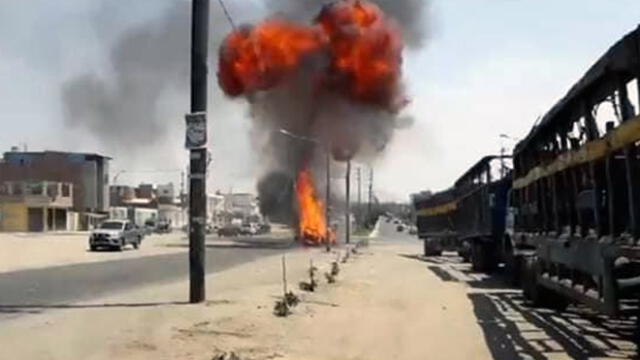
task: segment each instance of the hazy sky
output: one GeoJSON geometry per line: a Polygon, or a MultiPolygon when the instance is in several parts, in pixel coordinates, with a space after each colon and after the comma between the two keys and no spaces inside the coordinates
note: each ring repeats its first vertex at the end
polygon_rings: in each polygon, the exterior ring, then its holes
{"type": "MultiPolygon", "coordinates": [[[[428,16],[429,38],[424,49],[406,51],[404,73],[412,101],[407,111],[417,119],[411,128],[398,131],[387,152],[373,164],[376,171],[374,190],[383,198],[405,200],[410,192],[447,187],[470,165],[485,154],[499,152],[501,145],[499,134],[504,133],[516,138],[524,136],[537,118],[548,110],[608,47],[640,23],[640,0],[566,0],[562,1],[472,0],[433,0],[428,16]]],[[[89,0],[0,0],[0,150],[25,143],[30,150],[58,150],[99,152],[116,157],[111,168],[128,171],[119,176],[119,182],[132,183],[146,180],[179,182],[179,170],[186,161],[186,152],[181,148],[183,140],[183,114],[188,110],[186,101],[168,101],[158,105],[166,110],[168,137],[133,154],[125,148],[110,148],[82,130],[65,128],[60,97],[61,85],[75,75],[89,71],[109,74],[109,50],[120,34],[134,26],[158,18],[175,0],[151,0],[130,2],[89,0]],[[152,169],[167,170],[163,173],[141,172],[152,169]]],[[[249,139],[249,122],[242,102],[225,99],[217,89],[216,78],[210,78],[210,137],[214,159],[209,189],[254,190],[255,176],[254,165],[259,159],[251,150],[249,139]]],[[[260,1],[228,2],[229,10],[238,21],[255,19],[264,15],[260,1]]],[[[211,1],[213,19],[221,19],[217,1],[211,1]]],[[[511,147],[512,141],[504,140],[504,146],[511,147]]]]}

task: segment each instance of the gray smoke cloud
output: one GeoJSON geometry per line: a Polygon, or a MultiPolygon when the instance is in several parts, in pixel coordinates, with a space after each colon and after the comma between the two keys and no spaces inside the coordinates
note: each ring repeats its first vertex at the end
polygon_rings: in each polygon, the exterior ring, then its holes
{"type": "Polygon", "coordinates": [[[163,140],[166,135],[166,119],[159,109],[158,102],[162,95],[172,90],[183,94],[183,101],[187,99],[187,95],[190,34],[190,7],[188,2],[179,2],[168,9],[162,17],[137,26],[125,32],[115,43],[110,51],[110,63],[112,70],[109,74],[85,73],[73,78],[63,84],[62,95],[66,124],[87,130],[108,146],[117,147],[125,146],[130,149],[137,146],[147,146],[163,140]]]}
{"type": "MultiPolygon", "coordinates": [[[[252,94],[247,98],[254,127],[252,132],[253,142],[261,153],[263,173],[258,188],[261,200],[265,203],[263,211],[269,216],[271,208],[281,216],[282,209],[291,206],[293,198],[281,195],[290,194],[297,174],[303,168],[310,168],[314,175],[320,198],[324,198],[325,151],[329,148],[335,160],[347,160],[339,155],[340,150],[349,149],[355,151],[356,160],[369,162],[383,152],[393,136],[395,129],[410,127],[414,119],[405,115],[401,116],[374,106],[358,104],[335,92],[319,90],[312,80],[328,64],[322,53],[307,58],[296,74],[274,88],[252,94]],[[282,133],[282,129],[297,136],[289,136],[282,133]],[[316,143],[301,138],[315,139],[316,143]]],[[[425,15],[428,10],[427,1],[415,0],[373,0],[401,27],[406,46],[419,47],[424,43],[426,36],[425,15]]],[[[267,7],[285,18],[308,23],[317,15],[322,5],[332,1],[304,0],[267,0],[267,7]]],[[[399,95],[404,91],[398,89],[399,95]]]]}
{"type": "MultiPolygon", "coordinates": [[[[63,83],[61,91],[65,125],[83,129],[118,155],[118,149],[127,148],[126,156],[135,157],[137,150],[176,151],[166,144],[168,137],[176,135],[168,133],[176,128],[175,123],[183,124],[182,115],[189,111],[189,96],[191,28],[191,1],[167,1],[168,7],[158,16],[152,17],[127,29],[113,40],[113,33],[120,29],[117,23],[118,11],[123,11],[123,7],[108,0],[103,0],[92,19],[97,35],[106,43],[112,44],[109,50],[109,71],[91,71],[80,74],[63,83]]],[[[224,35],[230,30],[230,25],[216,2],[211,2],[210,41],[210,67],[215,69],[215,52],[224,35]]],[[[233,9],[240,13],[248,9],[257,9],[256,4],[234,5],[233,9]]],[[[216,91],[211,96],[220,95],[216,91]]]]}
{"type": "MultiPolygon", "coordinates": [[[[386,14],[395,19],[402,29],[405,42],[408,47],[417,48],[423,46],[428,36],[429,25],[427,21],[430,8],[430,0],[369,0],[379,6],[386,14]]],[[[266,0],[267,6],[272,11],[281,13],[290,19],[307,22],[317,15],[317,9],[323,5],[334,1],[329,0],[266,0]]]]}
{"type": "MultiPolygon", "coordinates": [[[[61,94],[65,125],[84,130],[106,146],[120,161],[136,157],[147,158],[150,150],[156,154],[175,152],[175,148],[167,145],[167,139],[177,137],[169,132],[176,129],[175,122],[183,123],[180,115],[188,111],[189,60],[191,1],[168,1],[169,5],[161,15],[133,26],[109,41],[109,71],[87,71],[71,78],[62,85],[61,94]],[[167,104],[173,107],[168,112],[167,104]]],[[[297,170],[305,163],[313,169],[319,168],[323,160],[315,144],[286,137],[276,131],[281,128],[303,136],[319,138],[326,147],[329,143],[343,146],[357,138],[361,157],[373,156],[383,150],[393,134],[395,123],[392,115],[347,103],[331,94],[320,94],[323,98],[319,100],[300,75],[299,82],[292,81],[276,90],[260,94],[252,99],[248,114],[254,119],[250,136],[256,152],[260,153],[262,175],[258,188],[259,195],[267,204],[271,198],[276,203],[265,205],[265,210],[291,206],[291,184],[297,170]]],[[[428,11],[428,0],[376,0],[375,2],[401,25],[406,44],[411,47],[420,47],[427,37],[425,15],[428,11]]],[[[326,0],[259,0],[270,15],[277,11],[287,17],[309,23],[326,0]]],[[[229,24],[216,1],[211,1],[212,20],[210,26],[210,68],[216,69],[216,52],[223,36],[230,32],[229,24]]],[[[247,18],[260,18],[266,16],[254,2],[226,2],[235,23],[241,23],[247,18]]],[[[114,31],[106,26],[113,20],[116,7],[109,0],[102,0],[103,6],[93,19],[99,36],[112,36],[114,31]]],[[[323,59],[316,59],[307,65],[306,71],[322,65],[323,59]]],[[[288,214],[292,212],[278,210],[280,214],[288,214]]],[[[213,91],[211,97],[220,93],[213,91]]]]}

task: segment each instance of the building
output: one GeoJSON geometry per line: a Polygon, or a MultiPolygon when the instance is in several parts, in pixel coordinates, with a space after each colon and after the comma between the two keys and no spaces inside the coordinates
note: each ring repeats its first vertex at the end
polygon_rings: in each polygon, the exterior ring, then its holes
{"type": "Polygon", "coordinates": [[[144,224],[147,220],[156,221],[169,221],[172,227],[177,228],[184,226],[187,220],[186,209],[176,196],[176,192],[173,183],[159,185],[147,184],[141,184],[136,187],[121,185],[115,185],[110,187],[110,196],[111,206],[110,217],[127,218],[139,225],[144,224]]]}
{"type": "Polygon", "coordinates": [[[110,207],[118,207],[123,206],[126,201],[136,198],[136,193],[134,188],[130,186],[122,185],[113,185],[109,187],[109,199],[110,207]]]}
{"type": "Polygon", "coordinates": [[[75,229],[78,221],[77,213],[72,211],[73,205],[73,184],[60,182],[36,181],[7,181],[0,183],[0,231],[22,232],[31,231],[51,231],[75,229]]]}
{"type": "MultiPolygon", "coordinates": [[[[16,150],[3,153],[3,158],[0,162],[0,183],[40,183],[44,182],[51,183],[69,184],[73,187],[72,205],[68,211],[78,214],[77,227],[71,230],[91,228],[107,216],[109,209],[109,162],[111,158],[96,154],[49,151],[37,152],[21,152],[16,150]]],[[[42,226],[43,231],[50,228],[46,226],[42,226]]],[[[28,201],[28,197],[23,200],[28,201]]]]}
{"type": "Polygon", "coordinates": [[[224,210],[227,215],[227,221],[231,221],[231,219],[240,219],[244,222],[260,222],[261,218],[258,203],[255,195],[248,193],[231,193],[227,194],[224,194],[224,210]]]}
{"type": "Polygon", "coordinates": [[[209,194],[207,197],[207,219],[213,226],[222,227],[225,223],[226,216],[225,215],[225,206],[224,196],[217,194],[209,194]]]}

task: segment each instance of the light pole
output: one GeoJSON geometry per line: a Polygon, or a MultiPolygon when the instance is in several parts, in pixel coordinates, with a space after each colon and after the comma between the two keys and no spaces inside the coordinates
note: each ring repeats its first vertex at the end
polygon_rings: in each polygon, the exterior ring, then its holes
{"type": "MultiPolygon", "coordinates": [[[[506,148],[504,144],[501,140],[500,151],[501,172],[501,177],[505,177],[506,171],[505,158],[506,148]]],[[[516,142],[520,140],[519,139],[508,135],[503,133],[499,135],[500,139],[506,139],[511,140],[516,142]]]]}
{"type": "Polygon", "coordinates": [[[345,243],[348,244],[350,243],[350,183],[351,161],[350,156],[347,161],[346,168],[345,184],[346,188],[346,194],[345,217],[346,221],[345,226],[345,243]]]}
{"type": "Polygon", "coordinates": [[[330,184],[331,150],[330,152],[329,146],[325,147],[324,144],[317,139],[309,137],[303,136],[298,135],[284,129],[278,129],[278,133],[298,140],[305,141],[312,143],[317,146],[321,147],[325,153],[326,162],[325,165],[326,184],[325,195],[325,222],[327,234],[325,241],[327,251],[330,251],[331,246],[329,237],[330,225],[330,195],[331,191],[330,184]]]}
{"type": "Polygon", "coordinates": [[[126,170],[122,170],[118,171],[114,176],[113,179],[113,185],[117,185],[117,180],[120,175],[126,172],[126,170]]]}

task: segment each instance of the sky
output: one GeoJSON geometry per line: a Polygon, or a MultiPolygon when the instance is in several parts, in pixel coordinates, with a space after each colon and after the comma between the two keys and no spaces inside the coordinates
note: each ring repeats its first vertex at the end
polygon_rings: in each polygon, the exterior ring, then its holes
{"type": "MultiPolygon", "coordinates": [[[[562,1],[486,0],[434,0],[425,10],[427,40],[422,48],[405,50],[403,73],[412,102],[406,110],[416,120],[409,128],[397,130],[386,152],[370,164],[360,165],[374,168],[374,191],[380,199],[406,201],[413,191],[446,189],[467,168],[484,155],[500,152],[501,147],[512,148],[515,141],[499,138],[502,133],[516,139],[524,137],[537,119],[549,109],[612,44],[640,24],[640,2],[636,0],[566,0],[562,1]]],[[[96,0],[68,0],[61,2],[42,0],[0,0],[0,152],[15,145],[33,150],[89,151],[113,156],[112,175],[119,173],[118,182],[134,184],[144,181],[180,183],[180,173],[186,163],[187,153],[182,147],[184,132],[183,115],[188,109],[187,97],[164,97],[159,105],[166,120],[166,135],[133,153],[126,145],[116,146],[102,143],[99,136],[65,123],[60,91],[63,84],[71,78],[90,71],[107,75],[111,70],[109,51],[118,38],[129,29],[158,18],[177,0],[142,0],[131,2],[96,0]]],[[[226,99],[218,90],[215,76],[210,79],[209,138],[213,160],[208,183],[209,189],[254,191],[259,157],[252,149],[250,138],[250,122],[243,102],[226,99]]],[[[267,14],[259,0],[228,3],[229,10],[237,22],[254,21],[267,14]]],[[[211,1],[213,21],[224,21],[217,1],[211,1]]]]}

